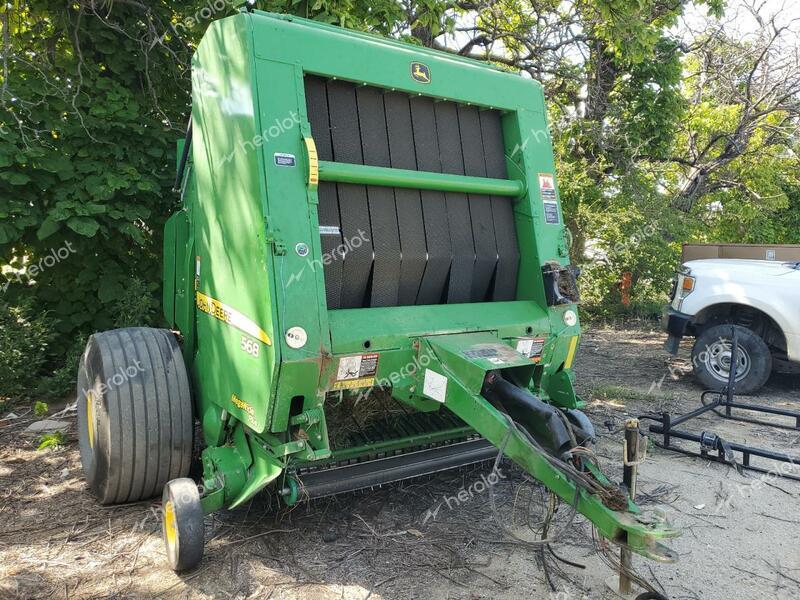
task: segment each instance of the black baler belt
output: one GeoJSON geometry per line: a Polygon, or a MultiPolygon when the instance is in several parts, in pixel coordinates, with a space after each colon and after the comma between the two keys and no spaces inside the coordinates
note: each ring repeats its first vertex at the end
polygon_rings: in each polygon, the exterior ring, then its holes
{"type": "MultiPolygon", "coordinates": [[[[341,308],[360,308],[365,306],[373,260],[373,235],[371,229],[366,187],[362,185],[338,184],[339,210],[341,218],[343,243],[347,249],[344,259],[341,308]]],[[[336,162],[363,164],[363,159],[355,90],[352,84],[333,79],[327,83],[333,154],[336,162]]]]}
{"type": "MultiPolygon", "coordinates": [[[[497,245],[498,261],[495,273],[493,289],[491,291],[491,299],[495,301],[515,300],[520,257],[512,202],[512,199],[494,196],[491,199],[492,215],[497,245]]],[[[493,178],[506,178],[507,174],[500,115],[495,111],[484,111],[479,113],[482,136],[483,149],[487,176],[493,178]]]]}
{"type": "MultiPolygon", "coordinates": [[[[469,204],[473,238],[475,250],[475,261],[470,301],[475,302],[490,300],[489,289],[493,279],[498,261],[498,255],[492,211],[491,201],[489,197],[469,194],[469,204]]],[[[473,106],[458,106],[458,117],[465,174],[469,176],[486,177],[486,169],[478,109],[473,106]]]]}
{"type": "MultiPolygon", "coordinates": [[[[321,245],[323,254],[331,258],[323,261],[327,306],[332,309],[341,307],[341,295],[343,271],[343,263],[341,253],[342,236],[336,185],[329,182],[320,182],[318,189],[318,212],[319,224],[322,228],[321,245]]],[[[313,137],[321,160],[332,160],[333,156],[328,109],[326,82],[322,78],[310,76],[306,78],[305,89],[310,123],[313,137]]]]}
{"type": "MultiPolygon", "coordinates": [[[[397,207],[397,214],[401,253],[401,260],[398,301],[398,305],[411,305],[415,304],[425,269],[427,251],[422,209],[419,190],[398,188],[394,190],[397,207]]],[[[386,93],[384,99],[390,155],[390,167],[415,171],[417,167],[412,130],[411,114],[408,96],[397,93],[386,93]]]]}
{"type": "MultiPolygon", "coordinates": [[[[520,260],[512,201],[508,198],[426,190],[321,182],[318,189],[322,250],[333,259],[324,261],[327,308],[346,308],[508,300],[514,299],[520,260]]],[[[321,160],[470,176],[506,179],[507,175],[500,112],[423,97],[415,97],[342,81],[306,76],[306,96],[309,119],[321,160]]]]}
{"type": "MultiPolygon", "coordinates": [[[[398,305],[401,266],[400,243],[397,210],[393,188],[370,186],[367,189],[374,255],[369,306],[377,307],[398,305]]],[[[377,87],[360,87],[356,92],[362,149],[366,164],[383,167],[390,167],[390,154],[383,94],[377,87]]]]}
{"type": "MultiPolygon", "coordinates": [[[[447,303],[462,303],[469,302],[471,298],[475,253],[468,199],[466,194],[447,192],[445,196],[452,249],[452,260],[447,291],[447,303]]],[[[442,172],[457,175],[464,175],[464,168],[456,105],[451,103],[441,102],[435,104],[436,131],[437,131],[442,167],[442,172]]]]}
{"type": "MultiPolygon", "coordinates": [[[[452,251],[447,209],[444,193],[431,190],[422,190],[421,195],[424,226],[428,258],[416,302],[418,304],[437,304],[442,303],[452,259],[452,251]]],[[[434,103],[430,98],[416,97],[410,101],[414,142],[418,169],[424,171],[441,172],[441,167],[434,112],[434,103]]]]}

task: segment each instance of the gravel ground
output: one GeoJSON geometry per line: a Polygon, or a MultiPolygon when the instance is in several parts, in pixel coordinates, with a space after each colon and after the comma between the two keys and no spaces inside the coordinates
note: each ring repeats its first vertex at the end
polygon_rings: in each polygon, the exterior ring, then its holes
{"type": "MultiPolygon", "coordinates": [[[[206,519],[206,555],[198,570],[180,577],[165,567],[157,502],[101,508],[87,492],[81,473],[74,422],[67,433],[68,445],[56,450],[36,451],[37,436],[21,432],[34,418],[30,415],[0,425],[0,580],[0,598],[444,598],[615,598],[604,582],[614,574],[599,558],[586,520],[578,517],[554,545],[555,553],[578,566],[563,563],[540,551],[507,536],[497,527],[497,519],[525,540],[535,539],[527,524],[539,522],[544,505],[542,492],[511,465],[501,464],[502,477],[490,492],[474,493],[463,503],[452,499],[461,490],[478,490],[474,484],[491,475],[488,467],[467,469],[282,510],[266,495],[235,511],[216,514],[206,519]]],[[[670,544],[681,556],[676,564],[663,565],[636,558],[634,565],[642,576],[671,598],[800,598],[799,510],[800,484],[773,476],[740,475],[732,468],[651,447],[640,473],[640,502],[646,509],[662,511],[684,534],[670,544]]],[[[680,376],[688,357],[671,359],[661,351],[663,335],[644,326],[587,329],[576,368],[578,386],[600,435],[597,453],[604,468],[613,479],[620,479],[621,431],[626,418],[653,411],[685,412],[699,405],[699,392],[690,375],[680,376]]],[[[711,429],[727,439],[798,452],[798,436],[790,432],[708,418],[693,425],[696,430],[711,429]]],[[[800,408],[799,377],[774,376],[758,400],[763,403],[800,408]]],[[[556,512],[551,532],[567,524],[569,511],[563,506],[556,512]]]]}

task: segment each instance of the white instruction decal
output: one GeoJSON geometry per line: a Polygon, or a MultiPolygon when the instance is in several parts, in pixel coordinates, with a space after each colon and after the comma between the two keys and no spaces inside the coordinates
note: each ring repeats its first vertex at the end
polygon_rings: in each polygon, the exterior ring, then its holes
{"type": "Polygon", "coordinates": [[[429,369],[426,369],[424,379],[423,394],[439,402],[444,403],[446,398],[447,383],[448,381],[446,377],[429,369]]]}
{"type": "Polygon", "coordinates": [[[523,338],[518,341],[516,348],[517,352],[518,352],[527,358],[530,356],[533,345],[533,339],[527,338],[523,338]]]}

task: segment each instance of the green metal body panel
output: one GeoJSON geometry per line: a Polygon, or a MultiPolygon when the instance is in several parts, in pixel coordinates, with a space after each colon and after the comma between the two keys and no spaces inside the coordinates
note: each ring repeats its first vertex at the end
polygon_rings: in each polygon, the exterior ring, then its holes
{"type": "MultiPolygon", "coordinates": [[[[541,398],[570,409],[581,404],[572,387],[571,367],[580,333],[580,325],[565,326],[564,312],[577,310],[575,305],[547,306],[542,267],[546,263],[568,264],[565,230],[556,193],[557,218],[546,214],[538,175],[555,173],[541,84],[463,58],[300,19],[253,11],[213,22],[193,58],[193,132],[191,156],[183,184],[183,207],[168,221],[165,239],[165,316],[182,333],[184,354],[191,372],[196,410],[204,432],[204,510],[239,505],[294,465],[322,464],[367,453],[457,438],[475,430],[497,445],[508,429],[500,414],[478,394],[487,370],[512,367],[541,398]],[[303,82],[306,73],[501,111],[508,179],[502,180],[324,162],[319,164],[319,180],[501,195],[511,201],[521,257],[515,301],[327,310],[319,225],[315,162],[303,82]],[[421,375],[432,364],[452,382],[444,406],[463,419],[467,427],[393,440],[382,445],[331,450],[325,415],[325,399],[331,392],[350,395],[381,384],[398,400],[419,411],[443,410],[442,403],[424,394],[421,375]],[[365,354],[378,355],[375,376],[346,387],[336,380],[340,358],[365,354]],[[472,347],[489,344],[504,347],[505,366],[464,356],[472,347]],[[534,361],[515,352],[516,344],[525,337],[545,340],[541,357],[534,361]],[[426,65],[429,79],[423,83],[410,76],[412,62],[426,65]]],[[[591,498],[581,498],[579,509],[597,523],[603,535],[631,540],[639,550],[653,541],[625,516],[613,513],[591,498]]],[[[575,493],[523,440],[513,436],[505,452],[569,502],[575,493]]]]}

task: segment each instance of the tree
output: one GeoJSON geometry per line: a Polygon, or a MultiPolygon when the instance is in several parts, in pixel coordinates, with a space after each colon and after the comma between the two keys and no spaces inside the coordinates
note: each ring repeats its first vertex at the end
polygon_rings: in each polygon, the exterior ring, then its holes
{"type": "MultiPolygon", "coordinates": [[[[51,312],[57,330],[64,335],[53,350],[61,351],[83,332],[114,326],[116,306],[125,300],[133,277],[148,282],[145,293],[156,298],[158,285],[153,276],[160,271],[160,234],[166,213],[174,202],[168,192],[174,166],[174,145],[188,117],[188,86],[184,85],[191,48],[180,40],[149,45],[159,32],[169,31],[173,13],[164,6],[146,7],[136,2],[114,1],[113,8],[101,2],[67,3],[45,1],[36,3],[7,3],[2,13],[3,37],[3,77],[0,92],[0,122],[5,131],[0,144],[0,248],[9,296],[32,299],[36,310],[51,312]],[[45,260],[54,254],[59,260],[45,260]]],[[[147,310],[144,319],[155,314],[155,310],[147,310]]]]}
{"type": "Polygon", "coordinates": [[[721,191],[748,194],[757,206],[785,194],[773,175],[783,162],[797,166],[797,154],[791,150],[797,142],[800,123],[800,19],[787,18],[782,11],[766,15],[763,2],[757,5],[749,2],[744,4],[729,22],[700,32],[692,43],[692,51],[685,62],[686,72],[684,79],[685,93],[691,107],[676,138],[676,153],[666,158],[678,168],[672,183],[675,207],[688,212],[705,196],[721,191]],[[733,24],[746,19],[755,25],[752,32],[744,35],[732,30],[733,24]],[[756,170],[747,168],[755,161],[761,164],[756,170]]]}

